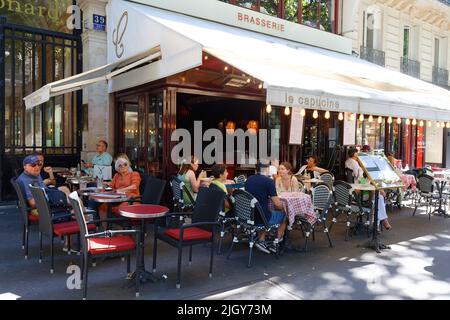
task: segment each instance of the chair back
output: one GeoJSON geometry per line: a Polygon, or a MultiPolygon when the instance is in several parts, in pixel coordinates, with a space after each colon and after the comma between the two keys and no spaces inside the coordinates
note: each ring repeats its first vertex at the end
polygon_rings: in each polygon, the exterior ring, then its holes
{"type": "MultiPolygon", "coordinates": [[[[217,185],[213,183],[212,182],[209,186],[210,189],[222,192],[225,194],[225,199],[229,201],[227,202],[230,204],[232,204],[231,200],[228,194],[226,193],[224,193],[223,189],[222,189],[217,185]]],[[[225,202],[222,211],[220,212],[220,216],[225,217],[225,202]]],[[[227,216],[233,215],[233,208],[230,208],[230,209],[227,214],[227,216]]]]}
{"type": "Polygon", "coordinates": [[[22,191],[22,188],[16,180],[16,178],[11,178],[10,181],[15,191],[18,198],[18,207],[21,215],[24,220],[24,223],[27,224],[28,222],[28,214],[29,208],[27,204],[27,203],[22,191]]]}
{"type": "Polygon", "coordinates": [[[319,222],[323,222],[327,220],[327,217],[333,204],[333,197],[331,193],[330,194],[323,209],[322,209],[317,221],[319,222]]]}
{"type": "Polygon", "coordinates": [[[147,177],[145,185],[145,188],[142,194],[142,203],[145,204],[150,204],[159,205],[161,201],[164,191],[166,185],[166,181],[165,180],[149,177],[147,177]]]}
{"type": "Polygon", "coordinates": [[[194,198],[194,197],[190,191],[183,182],[182,188],[183,194],[186,194],[187,198],[189,201],[191,205],[195,205],[196,201],[194,198]]]}
{"type": "Polygon", "coordinates": [[[236,179],[234,179],[237,184],[245,184],[245,183],[247,179],[248,178],[244,175],[240,175],[236,177],[234,178],[236,179]]]}
{"type": "Polygon", "coordinates": [[[183,189],[184,183],[177,177],[173,177],[171,181],[170,180],[170,185],[172,190],[174,205],[176,209],[182,209],[184,206],[183,193],[183,189]]]}
{"type": "Polygon", "coordinates": [[[327,184],[330,189],[334,188],[333,187],[334,179],[334,175],[331,173],[327,172],[320,175],[320,179],[326,184],[327,184]]]}
{"type": "Polygon", "coordinates": [[[433,191],[433,181],[434,181],[433,177],[432,177],[428,175],[424,174],[420,176],[419,175],[418,183],[418,187],[421,192],[426,193],[432,193],[433,191]]]}
{"type": "MultiPolygon", "coordinates": [[[[193,213],[192,219],[192,223],[207,222],[218,222],[219,215],[222,210],[225,196],[225,192],[203,187],[201,187],[198,193],[193,213]]],[[[213,229],[213,226],[204,226],[200,228],[210,231],[213,229]]]]}
{"type": "Polygon", "coordinates": [[[325,209],[330,197],[332,194],[331,190],[328,185],[324,183],[320,183],[315,186],[312,190],[312,197],[313,205],[315,210],[319,210],[321,211],[325,209]]]}
{"type": "Polygon", "coordinates": [[[72,206],[74,214],[80,230],[80,240],[83,252],[88,252],[88,245],[86,237],[87,234],[88,236],[88,231],[87,224],[85,219],[83,205],[81,200],[79,197],[78,193],[75,191],[69,195],[69,199],[70,203],[72,206]]]}
{"type": "Polygon", "coordinates": [[[39,214],[39,231],[51,238],[53,234],[53,227],[51,211],[45,191],[42,187],[34,186],[30,185],[30,190],[32,194],[36,204],[36,208],[39,214]]]}
{"type": "Polygon", "coordinates": [[[234,191],[231,198],[233,205],[236,219],[242,224],[247,225],[255,225],[255,218],[259,216],[261,219],[265,227],[268,228],[269,226],[263,210],[260,204],[256,198],[248,192],[243,190],[238,189],[234,191]]]}
{"type": "Polygon", "coordinates": [[[346,207],[347,206],[351,204],[351,193],[350,193],[352,188],[351,185],[343,181],[335,181],[334,184],[334,200],[338,206],[346,207]]]}
{"type": "Polygon", "coordinates": [[[346,181],[349,183],[354,183],[353,170],[349,169],[350,168],[345,168],[346,181]]]}

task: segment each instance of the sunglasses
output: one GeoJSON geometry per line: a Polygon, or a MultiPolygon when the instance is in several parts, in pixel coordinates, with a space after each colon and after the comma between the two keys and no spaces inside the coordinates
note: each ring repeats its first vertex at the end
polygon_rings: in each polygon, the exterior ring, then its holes
{"type": "Polygon", "coordinates": [[[34,163],[32,164],[27,164],[30,166],[33,168],[34,168],[39,165],[38,163],[34,163]]]}
{"type": "Polygon", "coordinates": [[[119,166],[119,168],[126,167],[129,165],[126,163],[124,164],[119,164],[118,168],[119,166]]]}

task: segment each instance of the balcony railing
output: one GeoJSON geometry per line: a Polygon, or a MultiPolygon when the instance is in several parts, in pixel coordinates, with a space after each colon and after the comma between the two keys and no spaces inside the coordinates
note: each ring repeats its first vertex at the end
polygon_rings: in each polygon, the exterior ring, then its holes
{"type": "Polygon", "coordinates": [[[361,46],[360,51],[360,58],[384,67],[385,65],[385,52],[383,51],[363,46],[361,46]]]}
{"type": "Polygon", "coordinates": [[[401,59],[401,72],[417,78],[420,78],[420,62],[403,57],[401,59]]]}
{"type": "Polygon", "coordinates": [[[442,86],[448,86],[449,74],[448,70],[434,66],[433,69],[432,75],[432,79],[433,83],[442,86]]]}

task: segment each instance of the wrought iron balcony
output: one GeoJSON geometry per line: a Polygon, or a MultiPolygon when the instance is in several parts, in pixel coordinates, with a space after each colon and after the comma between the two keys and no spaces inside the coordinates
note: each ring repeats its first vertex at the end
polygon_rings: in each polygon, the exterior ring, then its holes
{"type": "Polygon", "coordinates": [[[401,72],[417,78],[420,78],[420,62],[403,57],[401,59],[401,72]]]}
{"type": "Polygon", "coordinates": [[[385,52],[383,51],[363,46],[361,46],[360,51],[360,58],[373,63],[385,67],[385,52]]]}
{"type": "Polygon", "coordinates": [[[448,86],[449,74],[448,70],[434,66],[433,68],[432,77],[432,82],[435,84],[442,86],[448,86]]]}

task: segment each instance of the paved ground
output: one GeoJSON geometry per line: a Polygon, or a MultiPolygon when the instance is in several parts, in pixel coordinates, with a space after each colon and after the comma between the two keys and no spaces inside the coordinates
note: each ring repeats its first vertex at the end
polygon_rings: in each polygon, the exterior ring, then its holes
{"type": "MultiPolygon", "coordinates": [[[[429,220],[422,210],[412,218],[410,207],[390,214],[393,229],[382,233],[383,242],[391,245],[392,249],[379,254],[359,246],[367,240],[361,234],[345,243],[343,226],[337,225],[332,232],[335,248],[329,248],[323,234],[318,234],[308,253],[285,253],[278,261],[272,256],[257,252],[254,257],[254,266],[250,269],[246,268],[248,249],[243,245],[237,248],[230,261],[223,255],[215,257],[214,277],[208,278],[208,249],[201,246],[194,249],[193,264],[188,266],[187,250],[183,264],[182,289],[175,289],[176,265],[176,249],[160,243],[158,270],[167,274],[168,278],[164,283],[147,283],[141,287],[141,299],[290,299],[450,299],[450,253],[450,219],[436,216],[429,220]]],[[[0,299],[16,298],[27,299],[80,299],[81,291],[67,289],[66,282],[68,276],[65,272],[70,263],[78,264],[78,258],[64,254],[58,241],[55,261],[56,269],[53,275],[49,273],[49,258],[38,264],[38,239],[36,229],[30,234],[30,256],[28,260],[24,260],[21,248],[21,228],[20,219],[15,208],[0,207],[0,299]]],[[[133,289],[121,288],[127,267],[119,257],[100,262],[89,271],[89,299],[135,299],[133,289]]],[[[151,239],[146,242],[146,264],[151,266],[151,239]]],[[[303,244],[301,232],[292,232],[295,244],[303,244]]]]}

